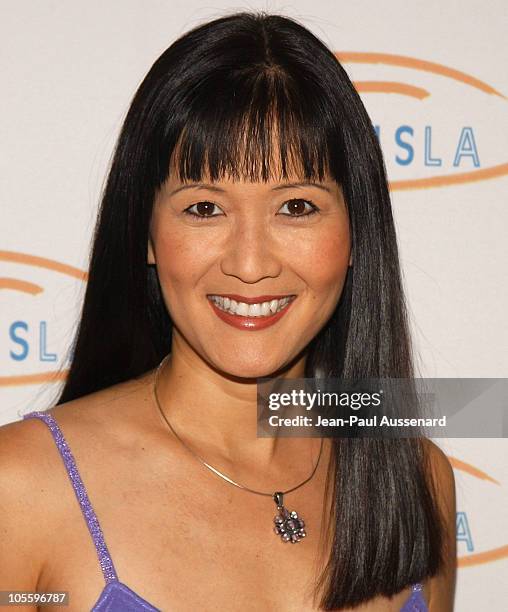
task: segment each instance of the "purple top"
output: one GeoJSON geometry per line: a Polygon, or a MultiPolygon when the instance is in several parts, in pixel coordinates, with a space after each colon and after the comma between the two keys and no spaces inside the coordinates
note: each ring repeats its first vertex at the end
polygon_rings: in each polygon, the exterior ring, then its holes
{"type": "MultiPolygon", "coordinates": [[[[43,411],[34,411],[24,415],[22,419],[33,418],[39,418],[49,427],[64,463],[94,543],[106,584],[90,612],[162,612],[152,605],[119,580],[103,535],[99,522],[88,497],[87,493],[77,468],[75,460],[59,426],[52,415],[43,411]]],[[[422,593],[422,585],[418,583],[412,586],[412,593],[399,612],[429,612],[422,593]]]]}

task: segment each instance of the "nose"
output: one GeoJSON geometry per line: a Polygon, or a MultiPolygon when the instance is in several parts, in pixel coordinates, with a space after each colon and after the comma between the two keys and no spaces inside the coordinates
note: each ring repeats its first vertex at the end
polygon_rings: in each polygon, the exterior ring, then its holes
{"type": "Polygon", "coordinates": [[[253,284],[265,278],[274,278],[280,275],[282,268],[282,261],[280,257],[280,247],[276,243],[262,219],[255,219],[251,217],[242,219],[236,224],[228,238],[222,258],[220,266],[223,273],[228,276],[233,276],[246,283],[253,284]]]}

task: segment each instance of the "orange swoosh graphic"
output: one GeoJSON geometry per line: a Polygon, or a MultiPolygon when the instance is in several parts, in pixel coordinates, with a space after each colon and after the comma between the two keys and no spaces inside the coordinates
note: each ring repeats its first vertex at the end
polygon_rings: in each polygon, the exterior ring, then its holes
{"type": "Polygon", "coordinates": [[[26,293],[33,295],[36,295],[43,292],[43,288],[40,286],[30,282],[12,278],[0,278],[0,290],[5,289],[18,291],[26,293]]]}
{"type": "Polygon", "coordinates": [[[46,269],[64,274],[83,281],[87,280],[88,274],[84,271],[78,268],[50,259],[23,253],[8,251],[0,251],[0,260],[6,261],[14,263],[19,263],[46,269]]]}
{"type": "Polygon", "coordinates": [[[447,455],[452,467],[465,472],[481,480],[489,481],[495,484],[500,485],[500,483],[496,480],[481,470],[470,464],[456,458],[452,456],[447,455]]]}
{"type": "Polygon", "coordinates": [[[51,383],[65,381],[68,374],[68,370],[61,371],[54,371],[32,374],[13,376],[8,376],[0,377],[0,386],[20,386],[32,384],[38,384],[51,383]]]}
{"type": "Polygon", "coordinates": [[[508,557],[508,545],[483,552],[464,556],[458,558],[457,563],[458,568],[487,563],[508,557]]]}
{"type": "Polygon", "coordinates": [[[432,187],[441,187],[478,181],[495,178],[508,175],[508,163],[504,163],[499,165],[474,171],[431,177],[394,181],[389,182],[389,187],[391,191],[415,189],[420,189],[432,187]]]}
{"type": "Polygon", "coordinates": [[[361,63],[381,64],[398,66],[406,68],[411,68],[440,75],[468,85],[490,95],[495,95],[504,99],[508,98],[486,83],[466,73],[446,66],[438,63],[423,60],[407,56],[384,53],[356,52],[344,52],[335,52],[336,57],[342,62],[361,63]]]}
{"type": "Polygon", "coordinates": [[[430,93],[426,90],[422,88],[407,84],[398,82],[378,81],[359,81],[354,83],[357,91],[363,93],[394,93],[409,96],[420,100],[430,96],[430,93]]]}

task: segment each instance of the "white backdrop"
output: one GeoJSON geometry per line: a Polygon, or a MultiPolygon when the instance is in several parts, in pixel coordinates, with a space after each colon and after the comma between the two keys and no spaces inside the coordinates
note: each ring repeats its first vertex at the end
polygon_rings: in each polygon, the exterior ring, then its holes
{"type": "MultiPolygon", "coordinates": [[[[442,377],[508,377],[507,275],[508,179],[508,82],[507,59],[508,4],[504,0],[403,2],[394,0],[342,2],[319,0],[291,2],[210,3],[144,0],[9,2],[1,1],[0,52],[3,109],[0,115],[1,160],[0,329],[0,424],[19,419],[24,412],[49,407],[60,382],[51,383],[51,374],[63,361],[73,333],[84,288],[87,256],[100,192],[116,136],[133,93],[155,59],[178,36],[195,25],[235,10],[258,9],[277,12],[299,19],[336,52],[360,92],[380,136],[390,180],[404,275],[422,376],[442,377]]],[[[439,440],[454,464],[458,494],[457,532],[459,563],[456,610],[463,612],[502,608],[507,599],[508,541],[508,473],[505,440],[439,440]]]]}

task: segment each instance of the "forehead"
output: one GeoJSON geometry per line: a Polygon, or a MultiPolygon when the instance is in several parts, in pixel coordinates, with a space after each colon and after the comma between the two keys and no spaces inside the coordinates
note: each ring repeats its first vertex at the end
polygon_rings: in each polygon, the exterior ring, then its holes
{"type": "Polygon", "coordinates": [[[279,185],[299,187],[317,185],[321,185],[329,189],[333,189],[337,187],[337,183],[330,174],[326,174],[320,179],[308,179],[301,173],[292,172],[285,176],[274,175],[269,177],[268,180],[254,179],[248,176],[234,176],[228,173],[216,179],[212,179],[208,172],[203,172],[202,176],[199,180],[185,179],[180,179],[178,173],[170,170],[169,174],[165,182],[166,188],[177,189],[188,186],[213,188],[215,186],[219,190],[230,188],[234,188],[236,185],[272,188],[279,185]]]}
{"type": "Polygon", "coordinates": [[[270,129],[256,129],[244,122],[239,126],[220,131],[212,130],[208,134],[206,129],[198,130],[197,126],[185,127],[179,135],[166,165],[167,173],[162,180],[173,185],[198,182],[231,184],[238,183],[267,183],[312,181],[319,182],[340,180],[336,172],[330,172],[330,161],[328,148],[321,138],[307,139],[304,134],[293,125],[289,132],[282,130],[276,121],[270,124],[270,129]]]}
{"type": "Polygon", "coordinates": [[[268,168],[265,164],[266,174],[253,172],[251,168],[242,166],[241,162],[231,170],[226,166],[213,176],[210,171],[208,159],[205,157],[198,176],[186,176],[184,164],[176,151],[171,157],[168,175],[165,182],[165,189],[170,191],[179,190],[183,191],[185,186],[201,186],[212,189],[216,187],[217,191],[234,190],[236,185],[247,186],[255,190],[272,189],[280,185],[291,185],[300,187],[306,185],[319,184],[332,193],[337,190],[338,184],[326,167],[320,176],[308,176],[300,160],[288,159],[282,165],[279,149],[274,145],[268,168]]]}
{"type": "Polygon", "coordinates": [[[226,169],[218,176],[212,177],[209,168],[205,162],[198,176],[188,177],[181,173],[181,161],[177,156],[172,156],[165,184],[166,189],[175,190],[189,185],[196,186],[211,187],[215,186],[224,189],[233,188],[237,185],[249,185],[255,188],[272,188],[278,185],[289,185],[300,186],[316,184],[322,185],[330,190],[336,189],[338,185],[329,171],[325,170],[320,177],[308,177],[300,163],[286,163],[284,171],[279,159],[273,160],[268,169],[267,176],[252,176],[252,172],[242,172],[241,166],[235,169],[234,173],[226,169]]]}
{"type": "Polygon", "coordinates": [[[265,195],[269,192],[273,194],[279,192],[283,194],[290,188],[298,189],[307,187],[320,191],[322,195],[330,195],[338,198],[342,193],[341,186],[332,180],[318,181],[285,180],[281,181],[256,181],[232,179],[227,179],[210,182],[203,181],[199,182],[186,181],[182,182],[177,179],[174,180],[168,179],[164,187],[165,196],[174,196],[180,193],[192,193],[193,190],[205,189],[217,193],[237,195],[247,198],[258,195],[265,195]]]}

